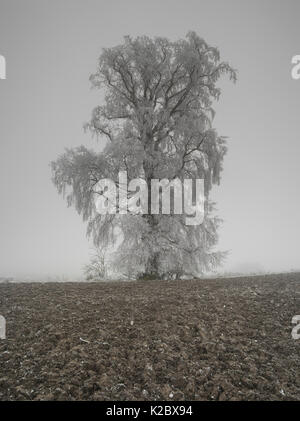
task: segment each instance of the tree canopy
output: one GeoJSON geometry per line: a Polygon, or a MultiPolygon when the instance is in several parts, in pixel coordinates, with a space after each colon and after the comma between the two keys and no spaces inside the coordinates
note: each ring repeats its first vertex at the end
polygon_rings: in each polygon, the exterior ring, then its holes
{"type": "Polygon", "coordinates": [[[213,184],[219,184],[226,147],[226,138],[218,135],[212,124],[214,116],[213,104],[219,97],[221,92],[217,84],[220,77],[226,73],[235,82],[237,74],[228,63],[221,61],[218,49],[210,46],[194,32],[189,32],[185,39],[174,42],[158,37],[153,39],[144,36],[133,39],[127,35],[122,44],[112,48],[104,49],[99,59],[97,71],[89,78],[93,87],[106,93],[103,102],[93,110],[91,120],[84,126],[97,138],[107,139],[103,150],[90,150],[83,146],[67,150],[52,163],[53,181],[59,192],[64,194],[69,205],[74,205],[78,212],[88,224],[87,233],[92,236],[95,245],[113,249],[111,260],[114,270],[134,276],[148,276],[159,277],[169,273],[197,275],[218,266],[225,254],[213,250],[218,240],[217,230],[220,220],[213,214],[213,205],[208,198],[213,184]],[[160,215],[112,214],[100,215],[95,210],[94,197],[95,187],[100,179],[109,178],[117,183],[119,171],[127,171],[128,179],[143,178],[148,184],[153,179],[204,179],[205,205],[205,216],[202,225],[186,226],[183,215],[160,215]]]}

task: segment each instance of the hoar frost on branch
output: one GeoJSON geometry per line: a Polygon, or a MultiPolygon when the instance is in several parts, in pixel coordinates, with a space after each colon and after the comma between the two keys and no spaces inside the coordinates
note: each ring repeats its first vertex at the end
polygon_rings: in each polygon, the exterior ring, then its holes
{"type": "MultiPolygon", "coordinates": [[[[214,204],[209,201],[209,192],[214,184],[219,184],[223,160],[226,150],[226,139],[218,135],[212,124],[214,116],[213,103],[220,97],[220,90],[216,85],[221,75],[228,74],[231,80],[236,81],[236,73],[227,63],[220,61],[219,51],[209,45],[194,32],[189,32],[185,39],[174,42],[159,37],[152,39],[145,36],[135,38],[125,37],[124,43],[116,47],[104,49],[99,59],[97,71],[90,78],[93,88],[105,90],[104,103],[93,110],[91,120],[84,126],[97,138],[107,139],[105,147],[99,152],[80,147],[66,150],[52,165],[53,181],[59,192],[65,195],[69,206],[73,204],[78,212],[88,224],[87,232],[93,239],[95,246],[113,249],[111,260],[115,270],[128,276],[161,277],[167,274],[188,274],[196,276],[218,266],[224,257],[224,253],[213,251],[218,239],[217,230],[221,219],[213,215],[214,204]],[[141,177],[150,185],[152,179],[204,179],[205,207],[204,223],[197,226],[187,226],[184,222],[184,215],[152,215],[150,211],[145,215],[97,214],[93,198],[96,184],[105,177],[117,183],[119,171],[127,171],[128,181],[141,177]]],[[[149,196],[148,205],[150,210],[152,200],[149,196]]]]}

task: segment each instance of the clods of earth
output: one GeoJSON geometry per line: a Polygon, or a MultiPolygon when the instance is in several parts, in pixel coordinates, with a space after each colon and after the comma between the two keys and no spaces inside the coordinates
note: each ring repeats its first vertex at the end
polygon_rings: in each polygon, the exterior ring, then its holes
{"type": "Polygon", "coordinates": [[[0,314],[6,318],[6,339],[0,340],[0,400],[290,400],[300,400],[300,340],[292,338],[292,317],[300,313],[300,273],[224,279],[96,283],[14,283],[0,284],[0,314]]]}

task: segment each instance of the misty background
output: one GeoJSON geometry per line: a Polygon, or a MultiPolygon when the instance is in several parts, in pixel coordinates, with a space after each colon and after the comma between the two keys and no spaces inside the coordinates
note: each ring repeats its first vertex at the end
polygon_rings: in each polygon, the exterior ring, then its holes
{"type": "Polygon", "coordinates": [[[215,104],[216,115],[214,124],[220,135],[228,136],[228,153],[225,159],[221,185],[213,188],[212,197],[217,203],[218,214],[224,221],[220,234],[219,249],[231,251],[223,270],[228,271],[268,271],[299,270],[300,209],[299,138],[300,82],[291,78],[291,57],[300,53],[300,2],[296,0],[283,1],[273,0],[163,0],[62,0],[0,0],[0,54],[5,56],[7,64],[7,80],[0,80],[0,276],[29,277],[65,276],[72,277],[81,276],[83,265],[89,261],[91,246],[86,237],[86,226],[73,208],[68,208],[52,184],[49,163],[66,148],[84,144],[88,147],[101,148],[82,127],[89,119],[92,108],[101,102],[101,93],[90,89],[89,77],[95,70],[101,49],[121,43],[124,35],[162,36],[174,40],[184,37],[189,30],[194,30],[210,44],[219,48],[222,58],[238,70],[238,82],[234,86],[225,79],[221,80],[222,95],[220,101],[215,104]]]}

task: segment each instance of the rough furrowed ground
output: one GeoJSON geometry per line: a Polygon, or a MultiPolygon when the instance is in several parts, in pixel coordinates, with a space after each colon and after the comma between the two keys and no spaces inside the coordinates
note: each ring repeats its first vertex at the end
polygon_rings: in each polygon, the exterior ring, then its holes
{"type": "Polygon", "coordinates": [[[300,400],[300,340],[294,340],[291,335],[293,315],[300,314],[300,274],[284,274],[280,275],[211,280],[98,283],[48,283],[0,284],[0,312],[7,320],[7,340],[0,340],[0,400],[300,400]]]}

